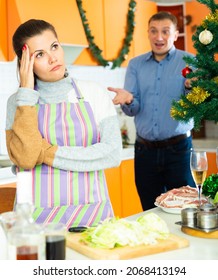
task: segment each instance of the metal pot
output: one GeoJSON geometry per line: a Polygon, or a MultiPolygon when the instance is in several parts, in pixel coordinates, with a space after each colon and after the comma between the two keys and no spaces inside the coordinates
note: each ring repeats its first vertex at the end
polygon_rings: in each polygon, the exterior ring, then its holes
{"type": "Polygon", "coordinates": [[[182,221],[182,225],[190,227],[195,227],[197,224],[197,217],[198,209],[196,208],[184,208],[183,210],[182,208],[181,215],[182,221]]]}
{"type": "Polygon", "coordinates": [[[199,211],[197,214],[197,225],[199,228],[206,229],[213,229],[218,227],[218,213],[215,212],[217,211],[204,212],[206,211],[199,211]]]}

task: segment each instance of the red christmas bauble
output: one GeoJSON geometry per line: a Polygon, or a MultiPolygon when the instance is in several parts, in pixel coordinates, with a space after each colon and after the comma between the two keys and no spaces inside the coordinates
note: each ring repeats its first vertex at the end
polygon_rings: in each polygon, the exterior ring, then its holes
{"type": "Polygon", "coordinates": [[[188,67],[186,67],[182,70],[182,74],[186,79],[187,74],[191,73],[192,71],[192,69],[188,67]]]}

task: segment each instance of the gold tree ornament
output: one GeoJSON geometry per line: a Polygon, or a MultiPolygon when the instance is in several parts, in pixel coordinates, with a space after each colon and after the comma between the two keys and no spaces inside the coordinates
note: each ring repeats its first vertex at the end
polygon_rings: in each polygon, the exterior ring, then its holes
{"type": "Polygon", "coordinates": [[[202,44],[207,45],[211,43],[213,39],[213,34],[208,30],[206,29],[200,33],[199,36],[199,40],[202,44]]]}
{"type": "Polygon", "coordinates": [[[174,107],[172,107],[170,111],[170,113],[171,117],[176,119],[177,117],[181,117],[181,118],[185,117],[186,113],[186,111],[182,110],[184,111],[180,111],[178,110],[174,107]]]}
{"type": "Polygon", "coordinates": [[[213,77],[214,82],[218,84],[218,76],[214,78],[213,77]]]}
{"type": "Polygon", "coordinates": [[[179,107],[179,110],[176,106],[172,106],[170,112],[171,117],[176,119],[177,117],[184,118],[186,115],[187,114],[186,109],[188,109],[188,107],[187,103],[186,103],[181,99],[179,100],[176,102],[175,101],[175,105],[177,103],[179,107]]]}
{"type": "MultiPolygon", "coordinates": [[[[216,10],[212,13],[210,13],[207,17],[206,15],[205,25],[206,23],[207,22],[214,22],[214,23],[218,21],[218,10],[216,10]]],[[[204,22],[203,23],[204,25],[204,22]]]]}
{"type": "Polygon", "coordinates": [[[186,98],[192,103],[197,105],[198,104],[199,104],[205,101],[210,95],[209,93],[202,88],[198,87],[193,87],[190,93],[188,93],[186,98]]]}

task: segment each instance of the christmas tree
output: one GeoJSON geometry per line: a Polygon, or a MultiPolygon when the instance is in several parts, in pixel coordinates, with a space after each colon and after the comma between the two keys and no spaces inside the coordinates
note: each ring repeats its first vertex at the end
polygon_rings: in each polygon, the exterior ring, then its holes
{"type": "Polygon", "coordinates": [[[204,4],[209,8],[210,12],[202,22],[200,26],[198,26],[195,33],[192,37],[193,44],[197,52],[195,58],[184,57],[185,62],[187,63],[187,67],[182,72],[185,77],[192,79],[191,83],[192,87],[188,93],[181,96],[180,100],[172,102],[171,115],[176,120],[187,122],[193,118],[194,120],[194,126],[195,130],[199,129],[202,120],[210,120],[218,122],[218,65],[217,61],[218,45],[218,4],[216,4],[214,0],[197,0],[199,3],[204,4]]]}

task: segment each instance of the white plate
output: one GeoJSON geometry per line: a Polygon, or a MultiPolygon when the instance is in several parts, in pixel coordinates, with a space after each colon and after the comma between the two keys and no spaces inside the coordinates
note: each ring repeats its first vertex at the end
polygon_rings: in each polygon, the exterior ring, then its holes
{"type": "Polygon", "coordinates": [[[155,202],[154,204],[156,204],[154,205],[160,208],[165,212],[172,214],[181,214],[181,210],[184,208],[170,208],[157,205],[159,204],[155,202]]]}

